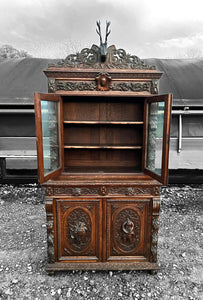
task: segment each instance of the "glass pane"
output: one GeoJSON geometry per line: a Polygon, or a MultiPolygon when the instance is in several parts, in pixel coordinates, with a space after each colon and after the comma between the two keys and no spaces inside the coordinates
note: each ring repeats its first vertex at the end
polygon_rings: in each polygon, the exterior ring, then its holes
{"type": "Polygon", "coordinates": [[[48,101],[42,100],[41,103],[42,124],[43,146],[44,171],[45,176],[54,171],[60,168],[60,160],[59,141],[59,137],[58,116],[58,102],[54,101],[48,101]]]}
{"type": "Polygon", "coordinates": [[[163,102],[153,102],[148,104],[149,112],[148,119],[149,117],[148,124],[148,136],[147,151],[147,155],[146,168],[160,176],[161,176],[162,160],[162,152],[163,138],[164,116],[164,107],[165,103],[163,102]]]}

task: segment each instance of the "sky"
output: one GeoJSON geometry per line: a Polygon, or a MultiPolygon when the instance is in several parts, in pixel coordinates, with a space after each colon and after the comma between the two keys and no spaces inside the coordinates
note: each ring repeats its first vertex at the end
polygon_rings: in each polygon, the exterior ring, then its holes
{"type": "Polygon", "coordinates": [[[108,38],[108,46],[115,45],[117,49],[122,48],[132,55],[136,55],[142,58],[174,58],[203,57],[203,0],[110,0],[0,0],[0,46],[7,44],[11,45],[16,48],[24,50],[34,57],[53,58],[64,58],[69,54],[78,52],[85,48],[91,48],[92,44],[100,45],[99,37],[96,32],[96,21],[101,20],[102,35],[104,40],[106,20],[111,22],[110,28],[111,32],[108,38]]]}

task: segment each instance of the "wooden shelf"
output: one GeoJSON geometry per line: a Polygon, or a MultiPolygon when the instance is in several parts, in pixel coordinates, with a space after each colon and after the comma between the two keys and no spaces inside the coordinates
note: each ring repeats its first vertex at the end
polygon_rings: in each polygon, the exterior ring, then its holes
{"type": "Polygon", "coordinates": [[[81,121],[77,120],[79,121],[65,121],[62,123],[66,124],[70,124],[87,125],[95,125],[93,124],[102,125],[142,125],[145,123],[142,121],[81,121]]]}
{"type": "Polygon", "coordinates": [[[112,145],[111,146],[109,145],[64,145],[64,148],[67,149],[122,149],[120,150],[125,149],[123,150],[128,149],[142,149],[142,146],[124,146],[114,145],[116,146],[112,145]]]}

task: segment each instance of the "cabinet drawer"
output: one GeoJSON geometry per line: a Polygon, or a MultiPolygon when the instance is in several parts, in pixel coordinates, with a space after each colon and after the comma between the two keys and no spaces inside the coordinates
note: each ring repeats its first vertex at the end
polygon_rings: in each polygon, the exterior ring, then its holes
{"type": "Polygon", "coordinates": [[[56,199],[56,212],[57,234],[57,255],[58,261],[77,261],[75,262],[84,261],[99,261],[101,258],[100,252],[101,247],[100,247],[101,225],[101,200],[95,199],[73,199],[68,199],[70,200],[62,199],[56,199]]]}
{"type": "Polygon", "coordinates": [[[151,228],[152,206],[152,199],[126,199],[108,199],[106,208],[107,212],[106,228],[107,236],[106,261],[112,261],[121,260],[133,261],[149,261],[150,251],[151,228]]]}

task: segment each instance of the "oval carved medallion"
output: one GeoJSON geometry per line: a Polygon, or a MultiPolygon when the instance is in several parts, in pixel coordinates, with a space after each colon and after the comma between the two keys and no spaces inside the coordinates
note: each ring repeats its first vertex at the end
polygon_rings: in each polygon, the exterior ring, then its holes
{"type": "Polygon", "coordinates": [[[126,208],[124,209],[123,209],[118,213],[115,212],[113,216],[113,231],[114,245],[115,249],[118,253],[121,252],[134,252],[139,245],[140,241],[141,224],[140,217],[136,210],[130,208],[126,208]]]}
{"type": "Polygon", "coordinates": [[[74,252],[81,253],[85,251],[90,247],[91,243],[92,224],[91,219],[88,213],[84,210],[80,208],[76,208],[73,210],[67,215],[66,222],[65,238],[68,244],[68,248],[74,252]]]}

